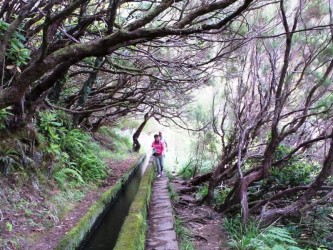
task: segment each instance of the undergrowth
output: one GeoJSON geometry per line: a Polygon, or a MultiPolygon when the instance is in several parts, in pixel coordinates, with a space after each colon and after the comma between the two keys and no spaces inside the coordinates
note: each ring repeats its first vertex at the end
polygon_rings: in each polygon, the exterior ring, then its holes
{"type": "Polygon", "coordinates": [[[118,159],[119,160],[127,158],[131,148],[131,141],[129,137],[123,133],[121,129],[116,127],[111,128],[109,127],[103,126],[98,131],[101,135],[105,137],[105,142],[104,142],[109,149],[111,149],[111,151],[109,151],[109,156],[114,159],[118,159]]]}
{"type": "Polygon", "coordinates": [[[189,229],[188,229],[184,226],[183,225],[182,221],[177,216],[175,219],[175,231],[179,240],[179,246],[180,250],[195,250],[194,245],[192,241],[189,229]]]}
{"type": "MultiPolygon", "coordinates": [[[[190,230],[186,228],[181,220],[181,219],[176,216],[175,215],[174,223],[175,231],[177,235],[180,250],[195,250],[192,240],[190,232],[190,230]]],[[[176,191],[172,184],[168,183],[168,190],[170,199],[174,202],[178,202],[179,200],[179,196],[176,191]]]]}
{"type": "Polygon", "coordinates": [[[78,129],[73,129],[67,125],[66,119],[59,119],[64,116],[56,112],[47,111],[40,113],[39,129],[47,146],[45,151],[52,156],[52,169],[53,175],[60,185],[64,186],[65,184],[74,185],[101,179],[105,178],[107,174],[106,164],[100,154],[102,148],[96,143],[95,143],[89,134],[78,129]]]}
{"type": "MultiPolygon", "coordinates": [[[[114,144],[114,152],[101,146],[90,133],[72,127],[71,117],[61,111],[41,111],[38,117],[36,127],[39,132],[30,137],[28,135],[35,127],[28,131],[24,131],[19,135],[15,134],[13,138],[7,138],[2,143],[0,149],[0,169],[6,176],[0,176],[0,249],[21,249],[35,237],[35,233],[45,232],[58,224],[60,220],[65,218],[70,210],[84,198],[87,193],[97,189],[111,170],[107,167],[106,160],[111,159],[123,159],[129,156],[130,140],[111,131],[105,137],[114,144]],[[32,230],[28,235],[22,234],[23,227],[32,230]],[[36,140],[39,145],[26,143],[36,140]],[[20,219],[15,219],[18,214],[20,219]],[[23,160],[26,165],[22,165],[23,160]],[[26,236],[21,238],[21,234],[26,236]]],[[[7,110],[0,110],[0,129],[5,129],[7,118],[12,114],[7,110]]]]}
{"type": "Polygon", "coordinates": [[[12,114],[9,110],[8,108],[3,108],[5,109],[0,109],[0,129],[4,129],[6,126],[6,121],[10,115],[11,117],[12,115],[12,114]]]}
{"type": "Polygon", "coordinates": [[[179,196],[176,191],[172,184],[171,185],[169,181],[168,188],[168,190],[170,199],[174,202],[178,202],[179,200],[179,196]]]}
{"type": "Polygon", "coordinates": [[[278,250],[302,250],[297,246],[298,244],[295,239],[293,239],[291,235],[287,229],[281,227],[271,226],[263,229],[259,228],[258,222],[254,220],[250,220],[246,225],[242,225],[241,221],[239,216],[232,218],[226,218],[224,222],[224,226],[228,232],[230,237],[228,244],[232,249],[241,250],[271,250],[269,249],[278,250]]]}

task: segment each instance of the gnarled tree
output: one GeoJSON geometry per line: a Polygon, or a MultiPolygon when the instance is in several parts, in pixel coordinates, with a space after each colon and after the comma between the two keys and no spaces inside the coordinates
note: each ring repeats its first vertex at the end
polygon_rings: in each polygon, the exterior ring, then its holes
{"type": "MultiPolygon", "coordinates": [[[[328,179],[332,174],[330,161],[331,157],[331,148],[325,149],[332,137],[331,126],[333,112],[330,91],[332,79],[333,59],[331,51],[332,47],[332,34],[329,27],[332,25],[328,8],[322,14],[327,18],[319,18],[311,16],[313,7],[309,1],[296,4],[286,1],[280,1],[278,15],[270,19],[266,16],[258,13],[259,18],[268,22],[261,26],[257,22],[252,23],[257,33],[246,49],[242,48],[235,52],[236,59],[232,59],[228,68],[223,101],[220,116],[220,126],[215,122],[215,131],[221,136],[223,148],[221,161],[212,174],[209,184],[208,200],[212,200],[216,186],[227,179],[233,177],[233,188],[219,210],[225,212],[230,211],[240,204],[244,223],[248,220],[250,213],[256,214],[261,217],[263,223],[271,223],[281,216],[293,215],[304,209],[312,206],[310,199],[321,190],[320,197],[331,194],[331,188],[324,187],[328,179]],[[314,161],[323,162],[321,170],[310,185],[282,189],[278,189],[272,198],[249,202],[249,189],[256,183],[268,178],[274,169],[282,169],[288,166],[288,161],[297,155],[306,161],[306,154],[316,151],[314,161]],[[280,204],[284,194],[288,194],[289,202],[286,206],[280,204]],[[278,157],[281,147],[287,147],[288,151],[278,157]]],[[[261,197],[269,190],[262,190],[261,197]]]]}
{"type": "MultiPolygon", "coordinates": [[[[78,78],[68,83],[73,85],[76,105],[67,105],[79,119],[78,123],[98,112],[99,116],[111,117],[116,113],[125,115],[137,107],[141,111],[147,110],[139,106],[150,100],[145,106],[151,106],[158,96],[167,88],[181,89],[181,95],[185,94],[189,87],[182,89],[182,76],[175,76],[181,71],[192,70],[193,62],[182,65],[169,61],[163,65],[163,61],[153,60],[159,74],[144,68],[145,57],[133,59],[132,53],[139,56],[149,51],[151,60],[156,59],[154,54],[162,51],[156,47],[171,47],[191,36],[192,42],[188,41],[186,46],[199,46],[202,35],[207,34],[200,43],[206,39],[207,47],[214,32],[231,32],[227,28],[231,23],[245,13],[250,6],[255,4],[254,0],[239,1],[235,0],[209,1],[190,1],[173,0],[159,1],[120,1],[97,0],[51,1],[37,0],[28,2],[15,0],[0,3],[0,17],[4,26],[0,50],[1,72],[0,109],[12,106],[15,117],[15,126],[22,126],[49,92],[57,86],[68,73],[73,74],[82,67],[82,61],[91,57],[101,58],[108,55],[108,64],[90,64],[89,76],[95,70],[105,70],[112,74],[111,80],[100,87],[93,86],[90,79],[78,78]],[[117,58],[132,61],[128,68],[117,63],[117,58]],[[88,85],[94,87],[83,105],[82,93],[87,94],[88,85]],[[15,34],[17,35],[16,41],[22,49],[12,53],[15,48],[12,44],[15,34]],[[120,86],[127,88],[127,93],[114,91],[120,86]],[[140,81],[147,81],[151,74],[148,86],[142,88],[140,81]],[[172,81],[179,82],[174,87],[164,83],[172,81]],[[161,89],[153,94],[150,90],[163,85],[161,89]],[[116,100],[121,94],[125,99],[116,100]],[[111,94],[113,100],[107,101],[111,94]],[[169,68],[162,71],[160,67],[169,68]],[[139,67],[140,59],[144,60],[139,67]]],[[[200,66],[208,65],[211,60],[222,55],[221,51],[217,51],[214,55],[210,55],[200,66]]],[[[192,73],[192,81],[199,77],[196,73],[192,73]]],[[[96,126],[102,121],[100,117],[94,122],[96,126]]],[[[158,101],[160,110],[165,106],[158,101]]]]}

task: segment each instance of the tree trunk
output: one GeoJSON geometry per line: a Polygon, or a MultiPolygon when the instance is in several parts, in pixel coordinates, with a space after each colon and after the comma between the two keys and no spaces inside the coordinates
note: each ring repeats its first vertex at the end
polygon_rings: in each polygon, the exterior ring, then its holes
{"type": "Polygon", "coordinates": [[[232,166],[229,165],[231,161],[232,161],[237,154],[237,150],[232,152],[229,155],[223,159],[212,174],[210,179],[209,182],[207,198],[206,196],[205,198],[209,204],[212,204],[214,197],[214,191],[215,189],[219,184],[223,178],[231,178],[235,173],[235,166],[230,167],[232,166]]]}
{"type": "MultiPolygon", "coordinates": [[[[98,75],[99,69],[103,64],[104,63],[103,58],[104,57],[96,57],[94,64],[94,70],[90,73],[88,78],[85,82],[81,90],[80,90],[78,99],[77,106],[82,106],[83,108],[91,92],[91,90],[96,81],[98,75]]],[[[87,114],[74,114],[73,117],[73,124],[75,127],[79,125],[83,119],[89,117],[89,115],[87,114]]]]}
{"type": "Polygon", "coordinates": [[[49,97],[50,101],[56,104],[58,103],[60,98],[63,87],[66,82],[66,74],[64,74],[57,80],[48,97],[49,97]]]}
{"type": "Polygon", "coordinates": [[[218,187],[218,185],[220,181],[220,177],[219,179],[221,173],[225,170],[223,162],[219,164],[217,168],[211,176],[210,181],[209,179],[208,193],[206,198],[205,196],[205,198],[209,204],[212,204],[213,202],[214,196],[214,192],[217,185],[218,187]]]}
{"type": "MultiPolygon", "coordinates": [[[[236,205],[240,204],[242,209],[242,215],[247,216],[249,215],[248,208],[248,199],[247,195],[248,195],[247,191],[250,184],[257,180],[261,179],[263,175],[263,171],[262,168],[257,171],[252,172],[241,179],[238,182],[230,194],[226,199],[224,203],[220,206],[218,210],[221,212],[227,212],[233,210],[236,205]]],[[[242,217],[242,220],[246,221],[248,219],[242,217]]]]}
{"type": "Polygon", "coordinates": [[[91,128],[90,131],[94,133],[97,132],[101,125],[104,119],[104,117],[99,118],[96,122],[93,123],[91,128]]]}
{"type": "Polygon", "coordinates": [[[141,148],[141,144],[139,143],[138,139],[143,129],[150,118],[149,112],[144,115],[144,120],[140,125],[136,131],[133,135],[133,151],[135,152],[139,152],[140,148],[141,148]]]}
{"type": "Polygon", "coordinates": [[[243,225],[246,225],[248,221],[249,217],[248,197],[248,191],[247,193],[248,186],[245,179],[244,181],[243,177],[240,181],[240,191],[239,189],[240,195],[239,193],[241,208],[241,221],[243,225]]]}

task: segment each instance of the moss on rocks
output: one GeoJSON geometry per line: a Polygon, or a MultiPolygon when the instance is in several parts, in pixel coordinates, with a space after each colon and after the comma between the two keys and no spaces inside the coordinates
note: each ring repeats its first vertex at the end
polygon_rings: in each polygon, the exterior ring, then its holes
{"type": "Polygon", "coordinates": [[[151,196],[151,186],[154,176],[154,170],[152,166],[153,165],[149,165],[146,171],[141,180],[138,191],[130,208],[128,216],[126,218],[122,227],[114,250],[134,249],[138,249],[143,250],[145,247],[145,239],[147,228],[147,223],[146,223],[148,208],[151,196]]]}
{"type": "Polygon", "coordinates": [[[95,204],[91,206],[87,212],[78,222],[66,235],[65,237],[61,239],[56,249],[59,250],[65,250],[74,249],[80,245],[80,244],[88,234],[96,221],[114,199],[118,196],[124,185],[135,171],[140,164],[139,163],[143,161],[145,157],[141,157],[140,160],[131,167],[129,172],[124,175],[113,187],[103,193],[99,199],[95,204]]]}

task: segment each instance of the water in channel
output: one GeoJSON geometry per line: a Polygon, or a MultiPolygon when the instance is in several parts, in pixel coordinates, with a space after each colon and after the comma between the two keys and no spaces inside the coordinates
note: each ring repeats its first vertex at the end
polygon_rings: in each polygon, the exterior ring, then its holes
{"type": "Polygon", "coordinates": [[[104,217],[89,239],[87,240],[79,247],[76,249],[85,250],[109,250],[113,249],[116,243],[117,238],[124,220],[128,213],[131,204],[137,192],[140,181],[148,163],[149,157],[145,157],[141,162],[137,170],[130,179],[124,189],[119,195],[114,204],[112,204],[104,217]]]}

